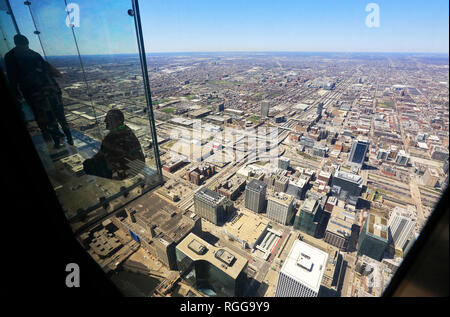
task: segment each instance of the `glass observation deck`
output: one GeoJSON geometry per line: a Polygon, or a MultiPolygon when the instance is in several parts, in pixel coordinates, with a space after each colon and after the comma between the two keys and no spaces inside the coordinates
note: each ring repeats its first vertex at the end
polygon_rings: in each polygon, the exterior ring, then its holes
{"type": "MultiPolygon", "coordinates": [[[[422,240],[434,211],[449,183],[448,134],[448,54],[425,57],[420,53],[365,53],[364,46],[356,52],[295,52],[278,44],[313,41],[312,29],[346,46],[349,34],[369,38],[346,22],[351,29],[341,32],[332,23],[327,30],[313,27],[307,20],[287,18],[282,8],[294,13],[293,2],[303,14],[313,17],[312,2],[305,8],[300,0],[281,5],[278,13],[271,1],[237,6],[232,2],[214,2],[141,1],[142,25],[138,0],[0,0],[0,69],[23,120],[32,143],[73,232],[73,237],[120,289],[137,290],[142,283],[129,272],[158,278],[138,296],[215,296],[275,296],[278,277],[296,238],[328,254],[319,296],[381,296],[397,270],[422,240]],[[269,218],[265,204],[250,218],[246,193],[255,179],[266,184],[262,197],[286,197],[294,221],[271,221],[282,216],[283,208],[274,209],[275,217],[269,218]],[[366,233],[372,215],[380,218],[390,231],[366,233]],[[305,222],[304,201],[314,201],[313,215],[305,222]],[[238,229],[249,218],[254,225],[248,233],[238,229]],[[212,265],[199,258],[211,256],[212,265]],[[305,25],[288,24],[296,20],[302,20],[305,25]],[[347,35],[339,40],[338,33],[347,35]]],[[[305,255],[297,262],[300,275],[317,267],[305,255]]],[[[322,17],[324,4],[316,7],[322,17]]],[[[38,191],[47,180],[40,178],[38,191]]],[[[33,147],[22,145],[34,155],[33,147]]],[[[26,168],[33,166],[27,157],[26,168]]]]}
{"type": "Polygon", "coordinates": [[[94,1],[82,0],[75,3],[64,1],[14,1],[0,0],[0,7],[0,65],[11,86],[34,144],[67,218],[75,232],[115,211],[129,201],[161,184],[163,180],[161,171],[143,43],[133,1],[94,1]],[[116,55],[124,47],[139,54],[116,55]],[[101,10],[106,6],[114,6],[113,10],[101,10]]]}

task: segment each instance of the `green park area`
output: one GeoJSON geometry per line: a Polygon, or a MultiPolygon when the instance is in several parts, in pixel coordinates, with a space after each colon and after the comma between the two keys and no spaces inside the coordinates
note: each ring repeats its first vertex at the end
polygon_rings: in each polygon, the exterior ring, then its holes
{"type": "Polygon", "coordinates": [[[152,100],[152,104],[156,105],[168,102],[171,100],[167,99],[162,99],[160,100],[152,100]]]}
{"type": "Polygon", "coordinates": [[[260,117],[258,116],[252,115],[254,116],[251,116],[247,119],[250,121],[255,124],[258,123],[259,123],[260,119],[260,117]]]}
{"type": "Polygon", "coordinates": [[[215,80],[210,80],[206,81],[207,84],[218,85],[229,85],[227,86],[236,85],[240,85],[245,83],[243,82],[237,81],[233,81],[215,80]]]}
{"type": "Polygon", "coordinates": [[[160,110],[163,112],[168,113],[173,113],[175,110],[175,108],[170,107],[168,107],[160,110]]]}
{"type": "Polygon", "coordinates": [[[391,102],[381,102],[383,103],[379,103],[378,102],[377,107],[384,108],[390,108],[394,107],[394,104],[391,102]]]}
{"type": "Polygon", "coordinates": [[[306,159],[317,161],[318,160],[314,157],[304,152],[298,151],[297,150],[297,154],[301,156],[306,159]]]}
{"type": "Polygon", "coordinates": [[[212,99],[208,99],[207,102],[208,103],[214,103],[220,101],[220,99],[218,98],[210,98],[212,99]]]}
{"type": "Polygon", "coordinates": [[[252,95],[251,98],[251,99],[259,101],[259,100],[263,100],[266,94],[267,93],[260,91],[262,92],[257,92],[252,95]]]}

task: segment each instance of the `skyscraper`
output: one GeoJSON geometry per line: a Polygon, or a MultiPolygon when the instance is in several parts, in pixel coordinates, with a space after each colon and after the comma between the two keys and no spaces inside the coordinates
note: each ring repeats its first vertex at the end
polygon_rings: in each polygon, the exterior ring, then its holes
{"type": "Polygon", "coordinates": [[[312,198],[307,198],[304,203],[298,212],[298,215],[295,220],[294,228],[316,238],[321,228],[324,223],[323,214],[322,210],[317,200],[312,198]]]}
{"type": "Polygon", "coordinates": [[[246,187],[245,194],[245,206],[246,208],[258,213],[263,212],[265,207],[265,198],[267,185],[263,182],[259,180],[253,179],[249,183],[246,187]]]}
{"type": "Polygon", "coordinates": [[[317,111],[317,115],[321,115],[322,114],[323,106],[324,105],[323,102],[319,102],[318,105],[317,111]]]}
{"type": "Polygon", "coordinates": [[[270,106],[268,102],[266,101],[265,101],[261,103],[261,118],[265,118],[268,117],[269,113],[269,110],[270,106]]]}
{"type": "Polygon", "coordinates": [[[352,145],[351,151],[350,152],[348,161],[349,165],[352,165],[360,167],[363,165],[365,158],[367,152],[370,144],[369,142],[358,140],[359,141],[355,141],[352,145]]]}
{"type": "Polygon", "coordinates": [[[388,222],[388,226],[390,231],[393,244],[398,255],[402,255],[407,245],[407,243],[413,232],[416,223],[415,219],[410,217],[410,213],[406,209],[399,207],[395,207],[390,217],[388,222]]]}
{"type": "Polygon", "coordinates": [[[290,165],[290,160],[289,158],[281,157],[278,160],[278,168],[286,170],[288,170],[290,165]]]}
{"type": "Polygon", "coordinates": [[[342,171],[336,171],[332,179],[332,195],[338,197],[342,200],[348,200],[353,197],[357,197],[361,194],[363,186],[363,181],[362,177],[356,174],[349,173],[342,171]]]}
{"type": "Polygon", "coordinates": [[[274,195],[268,198],[267,213],[267,217],[272,220],[285,225],[289,223],[292,218],[293,214],[293,204],[294,198],[290,195],[280,192],[275,192],[274,195]]]}
{"type": "Polygon", "coordinates": [[[228,213],[231,207],[231,203],[225,196],[215,192],[211,190],[206,187],[202,187],[194,193],[194,201],[195,213],[216,225],[222,225],[225,221],[228,213]]]}
{"type": "Polygon", "coordinates": [[[388,234],[387,219],[377,216],[373,214],[369,214],[365,221],[358,240],[357,256],[366,255],[375,260],[381,261],[385,250],[388,245],[388,234]]]}
{"type": "Polygon", "coordinates": [[[305,179],[301,178],[295,181],[289,180],[288,187],[286,193],[293,196],[294,197],[299,199],[303,199],[306,189],[308,181],[305,179]]]}
{"type": "Polygon", "coordinates": [[[280,271],[276,288],[275,297],[317,297],[328,258],[328,254],[299,240],[295,240],[293,245],[280,271]]]}

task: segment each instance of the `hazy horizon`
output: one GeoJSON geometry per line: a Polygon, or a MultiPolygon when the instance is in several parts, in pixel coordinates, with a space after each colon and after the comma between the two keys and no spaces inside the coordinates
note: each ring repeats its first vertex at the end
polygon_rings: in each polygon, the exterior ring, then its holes
{"type": "MultiPolygon", "coordinates": [[[[295,54],[343,54],[368,54],[387,55],[391,54],[402,55],[427,55],[431,56],[436,55],[444,55],[450,58],[449,52],[385,52],[355,51],[351,52],[337,51],[239,51],[234,51],[163,51],[159,52],[151,51],[146,51],[145,54],[149,54],[153,55],[158,54],[252,54],[250,53],[263,55],[266,54],[290,54],[288,53],[295,54]]],[[[125,52],[123,53],[113,53],[91,54],[80,54],[83,56],[104,56],[127,55],[138,55],[138,52],[125,52]]],[[[48,55],[48,57],[78,56],[75,53],[70,55],[48,55]]]]}
{"type": "MultiPolygon", "coordinates": [[[[140,2],[141,21],[146,51],[150,53],[225,52],[261,52],[386,53],[449,54],[449,2],[442,0],[430,2],[417,0],[407,1],[376,1],[375,5],[379,7],[379,22],[376,26],[368,25],[368,16],[373,12],[367,9],[370,1],[357,0],[342,2],[328,0],[316,1],[285,0],[277,2],[265,0],[249,0],[244,2],[236,0],[216,2],[202,0],[190,1],[149,0],[140,2]]],[[[94,1],[81,0],[72,3],[79,6],[79,25],[74,28],[81,55],[132,54],[138,51],[135,32],[134,19],[126,13],[132,7],[129,1],[114,1],[102,0],[94,1]]],[[[32,3],[31,7],[46,54],[54,56],[77,54],[71,30],[66,24],[67,14],[63,3],[43,0],[32,3]]],[[[38,39],[33,33],[35,29],[27,7],[20,0],[11,0],[11,5],[22,33],[30,38],[30,48],[41,51],[38,39]]]]}

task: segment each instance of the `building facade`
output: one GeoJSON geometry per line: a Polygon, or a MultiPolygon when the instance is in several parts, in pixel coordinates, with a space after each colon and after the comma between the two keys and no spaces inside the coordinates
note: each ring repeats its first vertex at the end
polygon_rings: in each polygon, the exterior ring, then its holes
{"type": "Polygon", "coordinates": [[[217,225],[221,225],[225,222],[232,207],[231,202],[224,196],[211,190],[206,187],[202,187],[194,193],[194,203],[195,213],[201,217],[217,225]]]}
{"type": "Polygon", "coordinates": [[[285,225],[289,223],[292,218],[293,214],[293,204],[294,198],[290,195],[284,193],[280,193],[276,192],[276,193],[268,198],[267,213],[267,217],[272,220],[285,225]]]}
{"type": "Polygon", "coordinates": [[[346,201],[350,198],[357,197],[361,194],[363,186],[363,181],[362,177],[356,174],[344,172],[345,171],[336,171],[333,176],[331,184],[332,184],[332,192],[331,190],[332,195],[337,197],[341,200],[346,201]]]}
{"type": "Polygon", "coordinates": [[[357,254],[358,256],[365,255],[377,261],[381,261],[384,253],[388,245],[388,233],[387,220],[378,216],[371,214],[370,213],[365,221],[358,240],[357,254]]]}
{"type": "Polygon", "coordinates": [[[410,217],[409,213],[406,209],[399,207],[395,207],[389,219],[388,224],[391,240],[395,248],[396,253],[400,256],[402,256],[405,249],[409,240],[413,233],[416,223],[415,219],[410,217]]]}
{"type": "Polygon", "coordinates": [[[261,180],[252,179],[246,187],[245,194],[245,207],[248,209],[253,211],[257,213],[263,212],[265,208],[266,203],[265,199],[267,186],[264,182],[260,181],[261,180]]]}
{"type": "Polygon", "coordinates": [[[300,209],[297,213],[294,224],[294,228],[303,232],[313,237],[318,237],[319,234],[325,221],[324,217],[325,215],[322,210],[317,200],[312,198],[307,198],[304,203],[300,209]]]}

